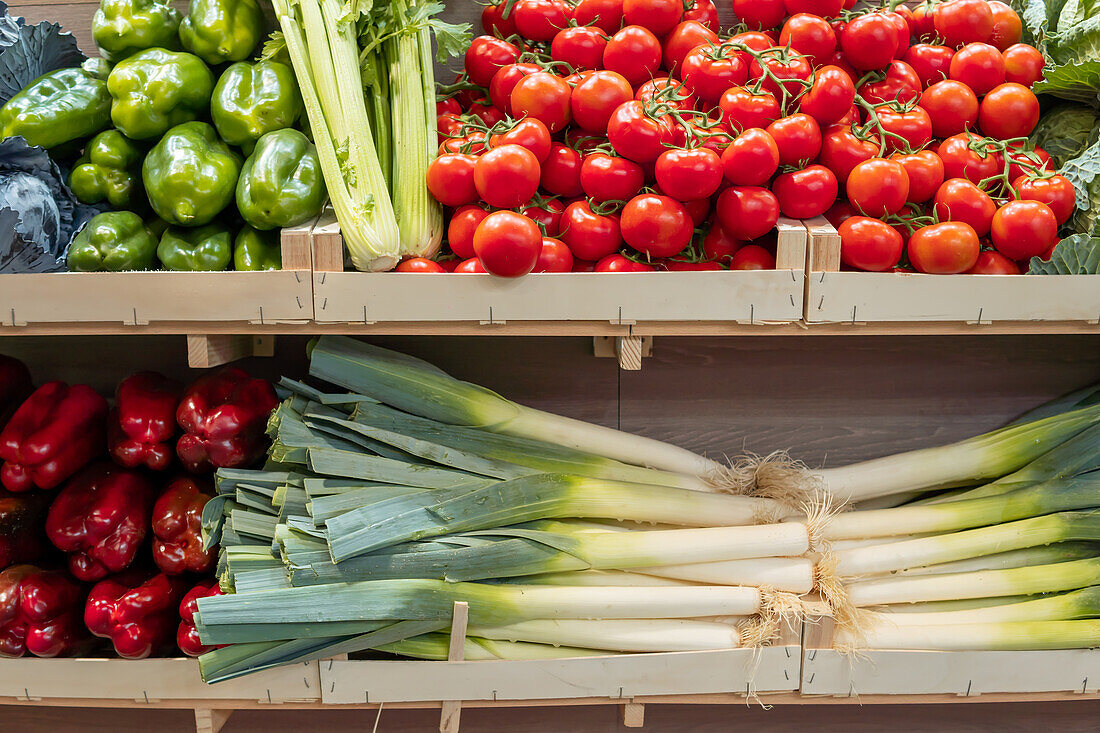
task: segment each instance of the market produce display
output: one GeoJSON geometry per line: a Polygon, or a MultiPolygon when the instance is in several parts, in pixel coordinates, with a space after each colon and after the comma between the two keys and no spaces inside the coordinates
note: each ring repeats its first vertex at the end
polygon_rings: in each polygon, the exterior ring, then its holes
{"type": "Polygon", "coordinates": [[[314,144],[295,127],[308,130],[294,73],[288,63],[258,52],[268,28],[257,0],[193,0],[184,16],[163,0],[103,0],[92,22],[93,37],[106,62],[87,60],[57,25],[21,26],[5,14],[15,30],[0,46],[24,67],[1,80],[12,91],[0,94],[0,136],[11,151],[0,158],[16,175],[47,180],[29,190],[7,181],[4,205],[29,225],[0,250],[0,272],[171,270],[279,270],[278,228],[296,226],[318,216],[327,194],[314,144]],[[44,217],[33,217],[33,209],[54,206],[44,217]],[[40,220],[57,222],[43,229],[40,220]]]}
{"type": "Polygon", "coordinates": [[[212,573],[217,554],[203,544],[201,520],[204,506],[214,497],[209,475],[220,466],[253,466],[265,450],[263,426],[277,398],[271,385],[234,367],[213,372],[186,386],[152,371],[135,373],[118,384],[112,405],[86,385],[47,382],[34,391],[29,370],[14,358],[0,356],[0,543],[0,656],[69,656],[101,653],[107,642],[120,657],[139,659],[154,655],[198,655],[210,649],[197,640],[192,617],[195,598],[218,592],[212,573]]]}

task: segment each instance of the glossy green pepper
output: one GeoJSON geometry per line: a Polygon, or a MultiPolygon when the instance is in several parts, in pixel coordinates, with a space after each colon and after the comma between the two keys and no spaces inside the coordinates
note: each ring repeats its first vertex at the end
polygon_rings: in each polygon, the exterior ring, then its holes
{"type": "Polygon", "coordinates": [[[148,155],[143,163],[142,176],[151,206],[159,217],[173,225],[188,226],[200,226],[210,222],[233,201],[234,191],[241,168],[241,158],[218,138],[213,127],[204,122],[188,122],[170,129],[148,155]]]}
{"type": "Polygon", "coordinates": [[[263,230],[298,225],[319,214],[325,198],[326,190],[316,148],[301,132],[290,128],[269,133],[260,138],[253,153],[244,164],[236,188],[236,202],[241,216],[252,227],[263,230]]]}
{"type": "Polygon", "coordinates": [[[184,48],[202,58],[212,65],[243,60],[250,56],[264,34],[265,24],[261,10],[256,0],[191,0],[187,16],[180,25],[179,36],[184,48]]]}
{"type": "Polygon", "coordinates": [[[233,64],[225,70],[216,84],[211,102],[211,117],[221,137],[229,144],[240,146],[249,154],[257,140],[265,134],[277,130],[292,127],[301,115],[303,103],[292,68],[281,62],[262,60],[252,65],[244,62],[233,64]]]}
{"type": "Polygon", "coordinates": [[[70,270],[84,272],[107,271],[144,270],[152,268],[158,242],[136,213],[125,211],[102,213],[94,217],[75,237],[68,249],[67,262],[70,270]]]}
{"type": "Polygon", "coordinates": [[[112,61],[121,60],[139,51],[151,48],[179,49],[178,32],[182,17],[178,10],[172,7],[167,0],[100,0],[100,6],[93,17],[92,26],[93,39],[104,57],[112,61]]]}
{"type": "Polygon", "coordinates": [[[109,125],[111,100],[106,83],[80,68],[64,68],[41,76],[9,100],[0,110],[0,137],[23,136],[28,144],[51,148],[96,134],[109,125]]]}
{"type": "Polygon", "coordinates": [[[281,269],[281,245],[279,232],[262,232],[246,225],[235,238],[233,257],[234,269],[238,271],[252,271],[275,270],[281,269]]]}
{"type": "Polygon", "coordinates": [[[179,271],[214,271],[225,270],[231,261],[233,253],[233,243],[229,231],[216,223],[201,227],[184,229],[172,227],[165,231],[157,248],[157,255],[165,269],[179,271]]]}
{"type": "Polygon", "coordinates": [[[143,149],[116,130],[107,130],[93,138],[70,175],[69,185],[78,199],[85,203],[93,204],[106,200],[113,207],[123,209],[136,205],[141,186],[140,168],[144,155],[143,149]]]}
{"type": "Polygon", "coordinates": [[[107,82],[107,87],[113,100],[110,115],[115,127],[131,138],[141,140],[160,136],[172,127],[196,118],[207,111],[214,84],[213,75],[202,60],[191,54],[155,48],[140,52],[119,63],[112,71],[107,82]]]}

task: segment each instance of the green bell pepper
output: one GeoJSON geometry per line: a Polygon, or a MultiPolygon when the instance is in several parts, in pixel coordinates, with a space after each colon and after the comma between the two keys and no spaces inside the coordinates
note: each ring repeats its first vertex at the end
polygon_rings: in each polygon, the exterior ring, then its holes
{"type": "Polygon", "coordinates": [[[185,229],[172,227],[165,231],[157,248],[157,255],[165,269],[177,271],[214,271],[225,270],[231,261],[233,254],[233,245],[231,235],[225,227],[217,224],[212,224],[202,227],[185,229]]]}
{"type": "Polygon", "coordinates": [[[234,269],[238,271],[252,271],[275,270],[281,269],[281,245],[279,232],[262,232],[246,225],[237,236],[235,240],[233,257],[234,269]]]}
{"type": "Polygon", "coordinates": [[[67,254],[68,267],[72,271],[88,272],[103,271],[146,270],[152,267],[157,247],[157,240],[145,226],[140,217],[133,212],[119,211],[98,214],[79,232],[70,245],[67,254]]]}
{"type": "Polygon", "coordinates": [[[260,138],[253,153],[244,164],[236,188],[236,202],[241,216],[252,227],[263,230],[298,225],[318,215],[325,199],[326,189],[316,148],[301,132],[290,128],[269,133],[260,138]]]}
{"type": "Polygon", "coordinates": [[[107,200],[112,207],[124,209],[137,205],[141,186],[140,169],[144,154],[143,149],[116,130],[107,130],[93,138],[70,175],[69,185],[78,199],[85,203],[92,204],[107,200]]]}
{"type": "Polygon", "coordinates": [[[265,22],[260,8],[256,0],[191,0],[187,16],[180,25],[179,36],[185,49],[202,58],[211,65],[244,60],[250,56],[264,34],[265,22]]]}
{"type": "Polygon", "coordinates": [[[111,61],[119,61],[139,51],[151,48],[179,49],[178,30],[183,16],[165,0],[100,0],[100,6],[93,17],[92,26],[93,39],[104,57],[111,61]]]}
{"type": "Polygon", "coordinates": [[[64,68],[41,76],[9,100],[0,110],[0,137],[23,136],[28,144],[51,148],[96,134],[109,125],[111,100],[106,83],[80,68],[64,68]]]}
{"type": "Polygon", "coordinates": [[[209,223],[233,201],[234,191],[241,168],[241,158],[218,138],[213,127],[204,122],[188,122],[170,129],[148,155],[143,163],[142,176],[150,203],[157,215],[172,225],[199,226],[209,223]]]}
{"type": "Polygon", "coordinates": [[[242,147],[249,155],[256,141],[266,133],[293,126],[301,115],[303,104],[292,67],[279,62],[262,60],[254,64],[237,63],[228,67],[217,82],[211,102],[211,117],[221,137],[227,142],[242,147]]]}
{"type": "Polygon", "coordinates": [[[194,55],[155,48],[140,52],[119,63],[112,71],[106,84],[113,101],[111,108],[111,119],[116,127],[130,138],[139,140],[158,137],[174,126],[195,119],[207,111],[214,84],[213,75],[203,61],[194,55]]]}

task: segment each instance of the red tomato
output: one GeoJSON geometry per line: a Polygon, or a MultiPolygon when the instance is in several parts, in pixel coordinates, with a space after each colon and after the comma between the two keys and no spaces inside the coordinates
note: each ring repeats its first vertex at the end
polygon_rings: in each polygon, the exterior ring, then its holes
{"type": "Polygon", "coordinates": [[[467,110],[467,114],[475,116],[482,122],[485,127],[491,127],[504,120],[506,113],[496,108],[488,99],[481,97],[473,101],[467,110]]]}
{"type": "Polygon", "coordinates": [[[822,145],[822,136],[820,127],[814,118],[807,114],[799,113],[779,119],[768,126],[767,132],[774,140],[778,150],[780,165],[804,167],[817,158],[820,153],[822,145]]]}
{"type": "Polygon", "coordinates": [[[956,274],[966,272],[976,264],[980,251],[978,236],[970,226],[964,223],[952,222],[943,222],[918,229],[909,239],[907,247],[910,262],[919,272],[931,274],[956,274]]]}
{"type": "Polygon", "coordinates": [[[487,272],[502,277],[517,277],[528,274],[534,268],[542,247],[542,235],[535,223],[523,215],[509,211],[498,211],[487,216],[478,227],[473,238],[474,249],[482,266],[487,272]]]}
{"type": "Polygon", "coordinates": [[[1049,207],[1056,218],[1058,224],[1065,224],[1072,215],[1075,209],[1075,190],[1073,184],[1066,178],[1060,175],[1056,175],[1046,178],[1038,178],[1030,176],[1022,176],[1015,179],[1012,185],[1017,194],[1017,199],[1024,200],[1039,201],[1049,207]]]}
{"type": "Polygon", "coordinates": [[[1039,121],[1040,109],[1038,98],[1025,86],[1014,83],[1004,83],[990,91],[981,102],[979,114],[979,127],[986,136],[1001,139],[1009,139],[1029,136],[1039,121]]]}
{"type": "Polygon", "coordinates": [[[984,43],[970,43],[953,55],[949,69],[951,79],[962,82],[971,88],[977,96],[983,96],[1005,81],[1006,67],[1004,58],[995,47],[984,43]]]}
{"type": "Polygon", "coordinates": [[[653,271],[655,268],[647,264],[636,262],[620,254],[610,254],[600,259],[595,266],[595,271],[603,273],[620,273],[653,271]]]}
{"type": "Polygon", "coordinates": [[[607,135],[610,143],[617,153],[639,163],[653,163],[668,146],[676,142],[670,116],[665,115],[656,119],[645,112],[643,102],[631,101],[622,104],[613,113],[608,122],[607,135]]]}
{"type": "Polygon", "coordinates": [[[900,260],[904,244],[901,234],[892,227],[877,219],[859,216],[855,216],[845,220],[838,229],[841,239],[841,259],[844,264],[857,269],[868,271],[881,272],[889,270],[896,266],[900,260]]]}
{"type": "Polygon", "coordinates": [[[684,14],[683,18],[684,22],[693,21],[699,22],[709,29],[716,32],[719,30],[719,20],[717,8],[711,0],[694,0],[690,7],[684,14]]]}
{"type": "Polygon", "coordinates": [[[813,73],[813,69],[808,59],[795,55],[783,59],[782,54],[766,53],[766,55],[752,60],[749,70],[749,80],[761,79],[761,88],[785,104],[800,95],[809,85],[805,83],[809,81],[813,73]]]}
{"type": "Polygon", "coordinates": [[[541,71],[541,67],[535,64],[526,62],[509,64],[501,67],[494,75],[489,85],[489,97],[495,107],[505,112],[509,112],[511,108],[511,93],[518,82],[523,78],[531,74],[541,71]]]}
{"type": "Polygon", "coordinates": [[[846,183],[847,197],[855,208],[867,215],[880,217],[900,211],[905,205],[909,196],[909,181],[904,167],[898,161],[875,158],[860,163],[852,169],[846,183]]]}
{"type": "Polygon", "coordinates": [[[922,88],[926,88],[934,83],[947,79],[949,75],[950,64],[955,52],[950,47],[922,43],[910,47],[905,55],[904,60],[916,73],[922,84],[922,88]]]}
{"type": "Polygon", "coordinates": [[[477,160],[473,173],[474,182],[478,195],[490,206],[504,209],[517,207],[529,201],[539,187],[541,169],[537,157],[527,149],[518,145],[511,144],[492,149],[477,160]]]}
{"type": "Polygon", "coordinates": [[[732,9],[736,16],[748,27],[755,30],[764,30],[778,26],[787,14],[783,0],[732,0],[732,9]]]}
{"type": "Polygon", "coordinates": [[[549,155],[541,167],[540,184],[545,191],[558,196],[573,197],[581,195],[582,191],[580,181],[581,157],[578,152],[563,144],[555,142],[551,144],[549,155]]]}
{"type": "Polygon", "coordinates": [[[721,192],[717,200],[715,209],[719,222],[729,235],[740,240],[751,240],[763,236],[774,229],[780,214],[780,206],[776,195],[766,188],[746,186],[732,186],[721,192]]]}
{"type": "Polygon", "coordinates": [[[1057,231],[1058,223],[1054,213],[1047,205],[1039,201],[1009,201],[997,211],[992,220],[991,235],[994,247],[1001,253],[1010,259],[1018,261],[1041,255],[1058,242],[1057,231]]]}
{"type": "Polygon", "coordinates": [[[439,264],[431,260],[420,257],[403,260],[397,266],[394,271],[404,273],[444,273],[445,269],[439,264]]]}
{"type": "Polygon", "coordinates": [[[478,159],[472,155],[460,154],[446,154],[438,157],[429,165],[426,177],[426,184],[430,192],[435,199],[446,206],[457,207],[477,200],[478,194],[475,184],[475,169],[478,159]]]}
{"type": "Polygon", "coordinates": [[[667,77],[647,81],[638,88],[633,98],[638,101],[647,102],[658,99],[676,109],[683,110],[694,110],[697,105],[697,100],[690,90],[678,80],[667,77]]]}
{"type": "Polygon", "coordinates": [[[572,17],[579,26],[592,26],[601,30],[610,35],[618,31],[622,25],[623,7],[622,0],[580,0],[573,9],[572,17]]]}
{"type": "Polygon", "coordinates": [[[512,91],[510,101],[512,116],[516,118],[530,117],[541,121],[552,134],[563,129],[571,119],[570,98],[573,90],[563,79],[547,72],[537,72],[524,77],[515,86],[512,91]]]}
{"type": "Polygon", "coordinates": [[[688,150],[674,149],[667,150],[658,157],[655,167],[655,176],[657,184],[665,194],[681,202],[691,201],[708,198],[717,191],[722,182],[723,174],[723,163],[718,154],[706,148],[697,148],[688,150]]]}
{"type": "Polygon", "coordinates": [[[907,18],[912,16],[911,10],[905,6],[899,6],[897,9],[884,13],[891,20],[896,33],[897,43],[897,48],[895,52],[895,58],[899,59],[903,58],[911,43],[911,35],[907,18]]]}
{"type": "Polygon", "coordinates": [[[462,111],[462,109],[457,100],[452,97],[436,101],[436,110],[437,118],[445,114],[460,115],[462,111]]]}
{"type": "Polygon", "coordinates": [[[816,70],[811,87],[799,101],[799,110],[814,117],[822,127],[838,122],[852,109],[856,91],[852,79],[847,72],[837,66],[825,66],[816,70]]]}
{"type": "Polygon", "coordinates": [[[1034,47],[1026,44],[1016,44],[1005,50],[1002,54],[1005,64],[1005,81],[1021,84],[1030,88],[1035,83],[1043,78],[1043,71],[1045,60],[1042,54],[1034,47]]]}
{"type": "Polygon", "coordinates": [[[579,26],[563,28],[555,35],[551,44],[551,58],[567,63],[575,69],[599,69],[602,65],[602,59],[604,50],[607,44],[607,39],[598,28],[579,26]]]}
{"type": "Polygon", "coordinates": [[[913,9],[908,21],[913,37],[925,42],[930,41],[935,34],[933,12],[933,6],[927,2],[919,5],[913,9]]]}
{"type": "Polygon", "coordinates": [[[557,199],[546,199],[540,205],[530,206],[521,211],[524,215],[533,220],[548,237],[559,237],[561,230],[561,219],[565,206],[557,199]]]}
{"type": "Polygon", "coordinates": [[[663,42],[664,49],[663,56],[665,67],[671,72],[675,73],[679,65],[691,50],[701,45],[708,44],[719,44],[719,37],[715,32],[702,23],[697,21],[685,20],[673,29],[663,42]]]}
{"type": "Polygon", "coordinates": [[[693,228],[691,219],[683,205],[670,197],[651,194],[641,194],[628,201],[620,215],[620,223],[624,242],[635,249],[651,257],[670,257],[681,252],[690,244],[693,228]]]}
{"type": "Polygon", "coordinates": [[[1022,176],[1029,174],[1037,174],[1041,172],[1053,172],[1054,164],[1050,155],[1044,150],[1038,147],[1028,150],[1023,147],[1020,142],[1008,144],[1009,151],[1008,156],[1010,162],[1009,173],[1009,180],[1013,181],[1022,176]]]}
{"type": "Polygon", "coordinates": [[[920,106],[926,110],[931,118],[933,134],[937,137],[950,137],[972,128],[976,125],[979,114],[979,105],[977,97],[968,86],[958,81],[947,80],[932,84],[923,94],[920,99],[920,106]]]}
{"type": "Polygon", "coordinates": [[[473,39],[465,55],[465,69],[471,82],[482,87],[488,86],[497,70],[508,64],[516,63],[521,53],[520,49],[507,41],[491,36],[480,36],[473,39]]]}
{"type": "Polygon", "coordinates": [[[729,235],[719,222],[715,221],[711,225],[703,241],[703,250],[706,258],[727,267],[732,263],[732,258],[745,243],[729,235]]]}
{"type": "Polygon", "coordinates": [[[937,153],[944,163],[946,179],[963,178],[977,184],[1004,171],[1004,157],[996,151],[983,155],[969,147],[982,139],[969,133],[963,133],[944,140],[938,148],[937,153]]]}
{"type": "Polygon", "coordinates": [[[980,252],[975,265],[965,274],[998,275],[1021,275],[1020,267],[1013,261],[998,252],[989,250],[980,252]]]}
{"type": "Polygon", "coordinates": [[[780,154],[777,144],[769,132],[758,128],[744,130],[726,149],[721,157],[725,177],[731,184],[741,186],[759,186],[765,184],[777,172],[780,162],[780,154]]]}
{"type": "Polygon", "coordinates": [[[825,217],[834,228],[838,228],[848,219],[860,215],[851,204],[845,200],[841,199],[836,202],[824,215],[825,217]]]}
{"type": "Polygon", "coordinates": [[[571,272],[574,260],[572,253],[566,245],[558,239],[544,237],[540,251],[533,272],[540,273],[554,273],[571,272]]]}
{"type": "Polygon", "coordinates": [[[692,262],[673,259],[666,259],[660,263],[664,271],[721,271],[725,269],[721,264],[711,261],[698,261],[692,262]]]}
{"type": "Polygon", "coordinates": [[[838,193],[838,181],[832,171],[822,165],[812,165],[804,169],[781,174],[772,182],[772,188],[778,200],[783,215],[794,219],[808,219],[823,215],[835,203],[838,193]]]}
{"type": "Polygon", "coordinates": [[[743,46],[750,50],[758,52],[763,52],[776,46],[778,42],[773,31],[768,31],[764,32],[758,31],[746,31],[732,36],[728,39],[730,43],[743,46]]]}
{"type": "Polygon", "coordinates": [[[827,61],[836,51],[837,39],[832,27],[818,14],[810,14],[815,11],[793,14],[783,26],[779,41],[781,46],[788,46],[793,50],[810,58],[812,65],[817,66],[827,61]]]}
{"type": "Polygon", "coordinates": [[[839,38],[841,48],[848,62],[855,68],[862,71],[886,68],[894,58],[898,47],[897,31],[891,19],[882,13],[875,12],[856,17],[845,27],[839,38]]]}
{"type": "Polygon", "coordinates": [[[785,0],[784,4],[788,15],[793,15],[801,13],[814,13],[820,16],[827,17],[834,17],[839,15],[844,6],[844,0],[785,0]]]}
{"type": "Polygon", "coordinates": [[[658,37],[665,35],[681,22],[685,5],[680,0],[623,0],[623,15],[625,24],[641,26],[649,30],[658,37]]]}
{"type": "Polygon", "coordinates": [[[1015,44],[1019,43],[1022,36],[1022,22],[1015,10],[1005,3],[994,0],[988,3],[993,16],[993,29],[988,42],[1003,51],[1015,44]]]}
{"type": "Polygon", "coordinates": [[[481,22],[484,33],[501,38],[506,38],[516,33],[514,18],[510,14],[508,19],[503,18],[503,13],[507,6],[507,2],[501,2],[497,4],[489,4],[484,6],[481,15],[481,22]]]}
{"type": "Polygon", "coordinates": [[[774,95],[764,92],[754,93],[743,87],[734,87],[727,90],[719,100],[718,106],[721,111],[722,121],[733,131],[738,133],[745,130],[755,128],[764,128],[780,117],[780,105],[774,95]]]}
{"type": "Polygon", "coordinates": [[[777,267],[775,257],[764,247],[754,244],[748,244],[741,248],[733,255],[730,265],[730,270],[773,270],[777,267]]]}
{"type": "Polygon", "coordinates": [[[596,261],[618,250],[622,245],[620,224],[618,215],[602,215],[594,213],[586,201],[578,201],[567,206],[561,220],[562,233],[560,239],[565,242],[575,257],[582,260],[596,261]]]}
{"type": "Polygon", "coordinates": [[[490,139],[490,145],[495,148],[503,145],[512,144],[520,145],[533,153],[540,163],[544,162],[549,154],[551,142],[550,133],[544,124],[535,118],[524,118],[517,121],[508,131],[493,135],[490,139]]]}
{"type": "Polygon", "coordinates": [[[633,89],[628,81],[616,72],[603,70],[591,73],[574,88],[571,97],[571,108],[572,116],[577,125],[587,131],[600,134],[606,133],[608,120],[618,106],[633,99],[633,89]]]}
{"type": "Polygon", "coordinates": [[[909,181],[909,194],[906,201],[913,203],[923,203],[931,199],[943,183],[945,176],[943,162],[935,152],[928,150],[924,150],[913,154],[903,154],[897,153],[890,157],[901,164],[905,171],[909,181]]]}
{"type": "Polygon", "coordinates": [[[605,49],[603,57],[603,68],[617,72],[629,81],[633,86],[637,86],[655,75],[662,62],[662,49],[659,41],[655,35],[647,29],[636,25],[629,25],[613,35],[605,49]]]}
{"type": "Polygon", "coordinates": [[[845,184],[852,169],[857,165],[878,155],[879,145],[873,142],[857,138],[850,127],[837,125],[826,131],[823,137],[822,151],[818,161],[834,173],[840,184],[845,184]]]}
{"type": "Polygon", "coordinates": [[[519,34],[530,41],[550,42],[560,30],[567,27],[572,14],[572,6],[564,0],[518,0],[513,7],[511,15],[519,34]]]}
{"type": "Polygon", "coordinates": [[[989,233],[993,217],[997,209],[996,205],[987,194],[970,181],[958,178],[945,181],[935,195],[933,209],[939,219],[965,223],[973,229],[979,237],[989,233]]]}
{"type": "Polygon", "coordinates": [[[699,99],[711,105],[716,104],[727,89],[745,84],[748,78],[748,70],[738,54],[727,46],[697,45],[683,59],[680,70],[680,75],[685,85],[699,99]]]}
{"type": "Polygon", "coordinates": [[[645,176],[641,166],[630,160],[599,152],[587,155],[583,160],[580,173],[580,182],[585,195],[597,202],[616,201],[626,201],[636,196],[644,184],[645,176]]]}
{"type": "Polygon", "coordinates": [[[934,11],[934,27],[936,32],[948,46],[958,47],[964,44],[978,42],[983,43],[988,41],[992,36],[994,28],[994,15],[987,0],[952,0],[936,7],[934,11]]]}
{"type": "Polygon", "coordinates": [[[453,214],[448,226],[447,238],[450,249],[457,256],[463,259],[469,259],[476,256],[473,247],[473,236],[478,226],[490,213],[478,205],[469,204],[460,207],[453,214]]]}
{"type": "Polygon", "coordinates": [[[876,109],[875,115],[884,130],[890,134],[886,135],[886,143],[888,151],[898,151],[908,147],[909,150],[920,150],[932,139],[932,121],[927,111],[918,105],[909,110],[896,106],[887,105],[876,109]]]}
{"type": "Polygon", "coordinates": [[[487,272],[478,259],[475,257],[463,261],[455,266],[453,272],[459,274],[486,274],[487,272]]]}
{"type": "MultiPolygon", "coordinates": [[[[711,198],[706,198],[690,200],[682,202],[690,217],[694,226],[697,227],[703,225],[711,214],[711,198]]],[[[658,186],[657,193],[664,193],[658,186]]]]}

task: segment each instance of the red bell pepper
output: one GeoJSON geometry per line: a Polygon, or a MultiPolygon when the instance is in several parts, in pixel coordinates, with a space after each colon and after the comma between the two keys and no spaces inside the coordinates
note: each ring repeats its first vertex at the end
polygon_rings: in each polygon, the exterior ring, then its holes
{"type": "Polygon", "coordinates": [[[1,431],[16,409],[31,392],[33,388],[30,374],[26,366],[18,360],[4,355],[0,355],[0,429],[1,431]]]}
{"type": "Polygon", "coordinates": [[[0,573],[0,656],[21,657],[27,652],[40,657],[70,656],[82,650],[90,638],[82,622],[85,594],[83,588],[62,571],[43,570],[33,565],[22,564],[10,567],[0,573]]]}
{"type": "Polygon", "coordinates": [[[133,561],[147,534],[154,497],[153,487],[141,474],[114,466],[104,460],[89,467],[68,482],[52,503],[46,521],[47,536],[57,548],[69,554],[69,569],[75,578],[85,581],[95,581],[127,568],[133,561]]]}
{"type": "Polygon", "coordinates": [[[186,391],[177,410],[177,422],[186,431],[177,444],[177,453],[188,472],[199,473],[218,467],[241,467],[254,463],[262,456],[267,446],[265,431],[268,417],[279,402],[272,385],[265,380],[251,377],[239,367],[227,367],[194,382],[186,391]]]}
{"type": "Polygon", "coordinates": [[[5,568],[16,563],[32,562],[40,558],[48,544],[45,540],[43,528],[45,516],[50,503],[50,495],[39,492],[17,495],[0,490],[0,568],[5,568]]]}
{"type": "Polygon", "coordinates": [[[153,558],[159,569],[169,575],[178,575],[187,572],[205,573],[213,568],[217,556],[213,549],[204,551],[201,530],[202,510],[213,494],[204,491],[192,477],[181,477],[172,481],[157,500],[152,512],[153,548],[153,558]]]}
{"type": "Polygon", "coordinates": [[[16,411],[0,434],[0,456],[5,462],[0,470],[0,480],[10,491],[21,492],[36,487],[52,490],[104,451],[107,402],[86,385],[69,386],[62,382],[50,382],[37,389],[16,411]]]}
{"type": "Polygon", "coordinates": [[[172,442],[176,432],[175,414],[183,384],[154,372],[139,372],[122,381],[116,390],[116,409],[110,418],[109,452],[116,462],[127,468],[145,467],[159,471],[166,470],[173,457],[172,442]]]}
{"type": "Polygon", "coordinates": [[[179,608],[181,620],[177,632],[177,645],[187,656],[196,657],[216,647],[202,644],[194,623],[194,615],[197,610],[197,602],[199,598],[214,596],[223,594],[217,580],[207,580],[199,583],[189,590],[183,598],[179,608]]]}
{"type": "Polygon", "coordinates": [[[111,639],[115,650],[120,656],[130,659],[142,659],[169,646],[177,623],[179,602],[188,585],[185,579],[133,569],[98,582],[90,591],[84,611],[84,623],[94,635],[111,639]]]}

